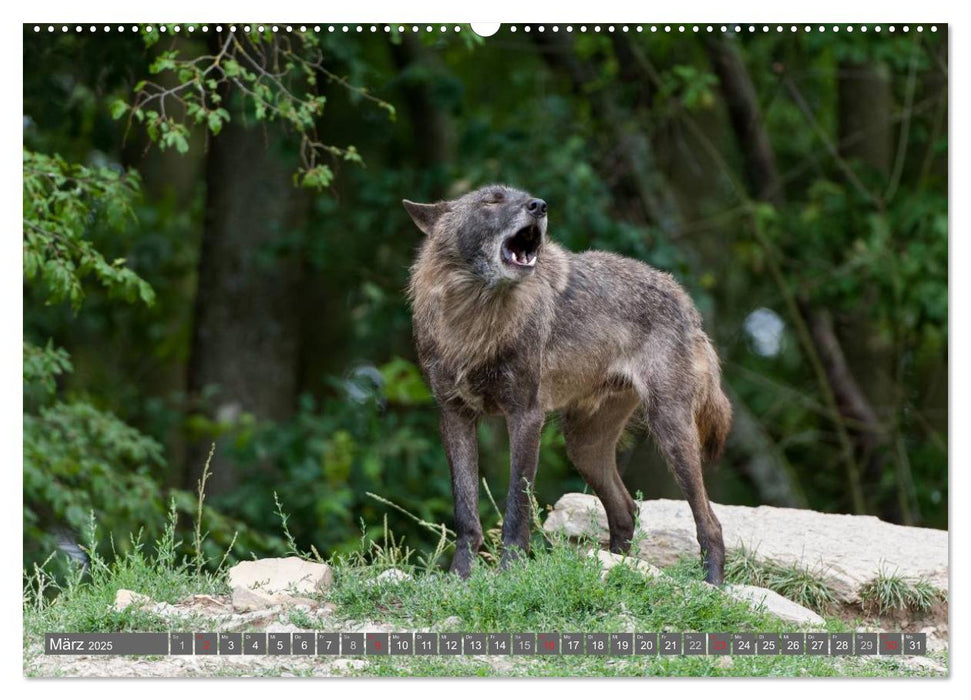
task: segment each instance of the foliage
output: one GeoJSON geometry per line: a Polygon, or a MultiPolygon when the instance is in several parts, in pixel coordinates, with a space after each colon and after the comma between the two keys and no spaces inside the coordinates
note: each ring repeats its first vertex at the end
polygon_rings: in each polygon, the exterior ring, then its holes
{"type": "MultiPolygon", "coordinates": [[[[465,582],[439,570],[412,567],[411,558],[435,561],[435,552],[413,552],[384,523],[378,540],[364,534],[355,550],[329,558],[335,581],[326,598],[337,606],[333,614],[323,618],[294,609],[286,621],[303,629],[337,629],[363,621],[399,629],[425,628],[435,631],[491,632],[517,630],[549,630],[595,632],[654,631],[713,631],[790,632],[792,627],[778,618],[759,612],[703,583],[699,562],[682,560],[658,578],[648,580],[631,567],[616,566],[604,576],[600,564],[564,539],[555,538],[500,574],[495,567],[479,563],[465,582]],[[410,571],[408,577],[376,580],[389,567],[410,571]]],[[[130,589],[163,603],[175,603],[191,594],[226,594],[225,557],[213,571],[197,571],[192,562],[197,554],[179,555],[176,511],[171,505],[165,529],[150,549],[136,536],[126,554],[99,555],[94,521],[89,528],[86,550],[92,553],[89,575],[83,578],[79,567],[62,583],[40,565],[24,574],[23,614],[26,667],[37,656],[43,634],[52,629],[82,632],[171,631],[173,620],[133,605],[117,612],[112,606],[116,590],[130,589]]],[[[898,667],[892,659],[834,659],[824,656],[740,656],[729,666],[714,656],[617,656],[584,654],[525,657],[502,675],[636,676],[763,675],[782,676],[921,675],[898,667]]],[[[387,663],[375,656],[363,672],[372,676],[425,675],[476,675],[496,672],[461,657],[414,657],[387,663]]],[[[827,632],[846,632],[852,627],[835,618],[826,621],[827,632]]],[[[177,623],[204,629],[213,623],[201,616],[177,623]]]]}
{"type": "Polygon", "coordinates": [[[114,230],[122,230],[132,215],[132,202],[139,194],[139,176],[133,172],[122,175],[108,168],[91,168],[65,162],[63,158],[23,150],[23,188],[24,276],[27,281],[36,281],[46,286],[48,303],[68,300],[76,311],[83,301],[82,280],[90,273],[107,289],[129,301],[139,300],[147,304],[154,303],[154,293],[146,282],[126,266],[124,258],[107,261],[85,237],[91,220],[102,216],[114,230]]]}
{"type": "Polygon", "coordinates": [[[39,347],[25,341],[23,345],[23,376],[25,400],[44,398],[54,393],[56,389],[56,377],[72,370],[69,354],[62,348],[55,348],[50,339],[44,347],[39,347]]]}
{"type": "Polygon", "coordinates": [[[82,532],[91,512],[101,513],[106,526],[119,533],[134,532],[143,527],[157,530],[162,523],[161,500],[157,471],[163,461],[161,445],[110,415],[82,402],[64,403],[58,402],[40,409],[37,415],[24,415],[24,516],[25,534],[32,543],[39,543],[46,552],[54,549],[56,542],[51,526],[55,523],[69,531],[82,532]]]}
{"type": "Polygon", "coordinates": [[[229,429],[228,449],[248,476],[237,490],[218,499],[223,506],[264,527],[272,527],[266,516],[269,496],[277,492],[292,516],[293,535],[298,542],[327,542],[330,550],[341,551],[356,546],[359,535],[357,523],[360,518],[373,519],[378,513],[376,504],[365,495],[369,491],[387,491],[398,494],[423,494],[405,502],[427,520],[442,520],[451,506],[447,482],[429,491],[426,476],[448,470],[435,438],[438,417],[414,365],[398,357],[371,372],[359,371],[345,382],[341,398],[318,402],[305,395],[295,416],[285,423],[262,422],[246,428],[246,420],[229,429]]]}
{"type": "MultiPolygon", "coordinates": [[[[76,551],[74,541],[94,512],[112,532],[160,531],[164,523],[165,461],[162,444],[83,397],[63,400],[58,397],[58,380],[73,370],[69,354],[49,338],[43,347],[25,340],[23,346],[23,374],[26,412],[23,421],[23,445],[25,561],[44,559],[53,550],[76,551]]],[[[119,258],[109,263],[89,238],[92,225],[99,222],[119,231],[132,219],[132,204],[139,194],[139,178],[134,172],[122,176],[107,167],[91,168],[24,150],[24,273],[26,281],[43,288],[48,304],[67,300],[77,314],[85,295],[82,283],[92,274],[111,296],[152,305],[155,299],[153,288],[119,258]]],[[[234,526],[243,532],[242,550],[272,542],[223,514],[211,512],[215,542],[235,541],[234,526]]],[[[172,490],[173,502],[186,511],[188,493],[172,490]]]]}
{"type": "MultiPolygon", "coordinates": [[[[86,401],[54,401],[57,377],[73,370],[68,353],[48,340],[44,348],[24,341],[24,371],[25,396],[35,399],[36,411],[24,414],[24,535],[34,552],[25,551],[26,558],[55,549],[66,533],[81,532],[92,511],[102,512],[108,525],[120,533],[161,525],[161,492],[157,470],[163,461],[160,444],[86,401]]],[[[117,229],[131,213],[131,201],[138,195],[138,177],[134,173],[124,177],[107,168],[92,169],[68,163],[58,156],[48,156],[24,150],[24,274],[27,281],[44,285],[49,303],[68,299],[76,312],[83,299],[82,281],[90,273],[106,288],[130,301],[138,299],[149,305],[155,300],[151,287],[118,259],[110,264],[85,236],[92,220],[102,217],[117,229]]]]}
{"type": "MultiPolygon", "coordinates": [[[[232,117],[224,101],[227,86],[234,86],[241,95],[243,103],[257,121],[282,121],[299,134],[301,166],[293,178],[303,186],[314,189],[326,189],[333,181],[334,171],[320,159],[326,155],[347,162],[364,164],[354,145],[340,147],[323,142],[318,135],[317,125],[328,99],[317,91],[319,81],[336,82],[356,96],[372,102],[394,119],[395,111],[391,104],[374,96],[365,88],[352,85],[327,67],[319,36],[315,31],[279,36],[269,27],[254,27],[244,32],[226,31],[216,39],[213,53],[188,58],[177,48],[158,52],[148,71],[158,79],[138,81],[134,87],[135,96],[132,104],[118,98],[111,106],[112,116],[117,119],[126,116],[144,126],[149,137],[163,149],[172,148],[183,154],[189,151],[189,124],[201,125],[215,137],[232,117]],[[174,77],[175,85],[167,85],[168,77],[174,77]]],[[[144,34],[146,46],[154,46],[161,38],[159,31],[144,34]]]]}

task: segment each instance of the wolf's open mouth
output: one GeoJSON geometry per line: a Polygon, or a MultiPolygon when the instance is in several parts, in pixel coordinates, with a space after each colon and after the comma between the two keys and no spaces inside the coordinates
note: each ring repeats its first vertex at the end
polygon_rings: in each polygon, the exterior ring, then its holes
{"type": "Polygon", "coordinates": [[[541,241],[541,234],[538,227],[533,224],[520,229],[513,235],[504,240],[501,247],[501,255],[504,262],[511,265],[531,268],[535,266],[537,258],[537,254],[541,241]]]}

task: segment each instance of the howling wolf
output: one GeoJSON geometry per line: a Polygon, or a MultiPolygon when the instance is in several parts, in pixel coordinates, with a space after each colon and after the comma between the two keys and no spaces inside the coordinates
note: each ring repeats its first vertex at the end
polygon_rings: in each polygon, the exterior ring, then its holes
{"type": "Polygon", "coordinates": [[[503,567],[529,549],[529,495],[536,474],[541,431],[547,412],[561,412],[567,455],[603,503],[609,524],[611,552],[628,552],[634,529],[635,505],[616,468],[616,443],[633,413],[639,408],[693,512],[707,582],[723,583],[724,547],[721,527],[710,505],[702,477],[702,460],[715,460],[721,452],[731,424],[731,406],[721,388],[719,362],[692,300],[671,276],[641,262],[606,252],[571,253],[547,238],[547,202],[505,185],[490,185],[453,200],[429,204],[402,201],[415,224],[426,235],[411,271],[409,290],[418,358],[441,410],[441,433],[451,471],[457,538],[451,570],[466,578],[483,539],[478,510],[477,419],[486,413],[506,415],[511,453],[511,476],[503,527],[503,567]]]}

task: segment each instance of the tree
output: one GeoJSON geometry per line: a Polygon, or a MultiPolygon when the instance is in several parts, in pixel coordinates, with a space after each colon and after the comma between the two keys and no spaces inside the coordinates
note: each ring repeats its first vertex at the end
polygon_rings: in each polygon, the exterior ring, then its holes
{"type": "MultiPolygon", "coordinates": [[[[197,407],[192,423],[197,433],[186,454],[185,483],[194,483],[201,473],[211,438],[247,420],[285,420],[296,407],[302,265],[294,254],[310,199],[293,186],[296,182],[310,189],[324,189],[333,181],[334,171],[322,158],[361,163],[354,146],[340,147],[321,142],[316,127],[327,99],[320,89],[320,81],[334,81],[394,114],[391,104],[372,98],[364,88],[354,88],[328,68],[316,33],[282,37],[269,30],[237,34],[227,30],[211,35],[206,53],[185,59],[178,44],[158,54],[150,70],[154,74],[178,76],[173,86],[145,80],[136,85],[134,102],[116,102],[115,113],[144,123],[150,137],[162,147],[188,151],[189,123],[204,126],[211,135],[206,164],[206,213],[200,257],[187,385],[190,399],[197,407]],[[287,152],[287,128],[295,132],[297,144],[287,152]]],[[[216,496],[234,491],[239,475],[218,450],[210,490],[216,496]]]]}

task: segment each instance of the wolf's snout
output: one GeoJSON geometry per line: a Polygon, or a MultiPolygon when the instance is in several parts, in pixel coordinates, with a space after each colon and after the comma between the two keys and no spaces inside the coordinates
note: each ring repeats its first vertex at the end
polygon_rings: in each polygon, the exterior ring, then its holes
{"type": "Polygon", "coordinates": [[[530,215],[536,218],[541,218],[547,214],[547,203],[541,199],[535,198],[528,201],[526,205],[526,209],[530,215]]]}

